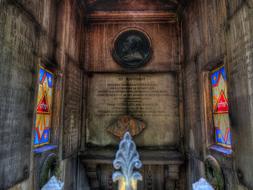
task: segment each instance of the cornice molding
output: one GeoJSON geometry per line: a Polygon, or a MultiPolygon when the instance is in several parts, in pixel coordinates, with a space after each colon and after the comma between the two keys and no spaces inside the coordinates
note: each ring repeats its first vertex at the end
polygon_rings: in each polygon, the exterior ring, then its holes
{"type": "Polygon", "coordinates": [[[111,12],[100,11],[92,13],[91,13],[87,15],[87,19],[88,23],[93,22],[97,23],[116,22],[160,22],[173,23],[177,22],[177,13],[173,12],[158,11],[154,12],[138,11],[129,11],[115,12],[117,11],[111,12]]]}

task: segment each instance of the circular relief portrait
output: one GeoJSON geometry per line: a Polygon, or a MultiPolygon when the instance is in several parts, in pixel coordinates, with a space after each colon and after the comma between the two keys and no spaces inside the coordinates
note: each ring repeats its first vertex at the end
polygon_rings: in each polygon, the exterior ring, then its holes
{"type": "Polygon", "coordinates": [[[151,49],[151,45],[149,39],[143,32],[136,30],[130,30],[120,34],[117,38],[114,44],[113,56],[116,62],[122,66],[126,68],[136,68],[140,67],[144,65],[150,60],[152,52],[151,49]]]}

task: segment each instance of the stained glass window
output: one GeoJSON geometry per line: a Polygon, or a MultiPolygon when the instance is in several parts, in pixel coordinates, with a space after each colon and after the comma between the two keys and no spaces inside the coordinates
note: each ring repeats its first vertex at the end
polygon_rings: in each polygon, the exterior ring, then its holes
{"type": "Polygon", "coordinates": [[[37,99],[36,116],[36,120],[34,134],[34,146],[36,147],[44,145],[49,143],[50,135],[50,131],[52,110],[52,105],[53,85],[53,74],[41,67],[40,66],[39,75],[39,83],[37,99]]]}
{"type": "Polygon", "coordinates": [[[222,66],[217,69],[212,71],[211,74],[212,94],[213,112],[213,116],[215,131],[215,138],[216,144],[229,148],[231,148],[231,135],[230,128],[229,109],[227,91],[227,79],[226,72],[224,66],[222,66]]]}

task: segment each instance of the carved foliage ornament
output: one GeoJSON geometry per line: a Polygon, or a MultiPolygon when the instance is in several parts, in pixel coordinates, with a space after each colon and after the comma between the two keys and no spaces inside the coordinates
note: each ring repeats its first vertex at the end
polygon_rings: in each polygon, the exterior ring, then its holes
{"type": "Polygon", "coordinates": [[[129,30],[120,34],[117,38],[114,44],[113,57],[117,63],[126,68],[138,68],[145,65],[150,59],[152,54],[151,45],[150,41],[146,34],[140,31],[136,30],[129,30]]]}
{"type": "Polygon", "coordinates": [[[119,149],[116,154],[116,157],[113,163],[114,168],[119,171],[115,171],[112,176],[113,182],[119,181],[119,189],[128,190],[137,190],[137,181],[142,181],[142,175],[138,172],[134,170],[136,169],[134,168],[139,169],[143,166],[139,158],[139,155],[136,149],[136,145],[135,144],[132,140],[131,136],[129,132],[127,132],[121,142],[120,141],[119,149]]]}

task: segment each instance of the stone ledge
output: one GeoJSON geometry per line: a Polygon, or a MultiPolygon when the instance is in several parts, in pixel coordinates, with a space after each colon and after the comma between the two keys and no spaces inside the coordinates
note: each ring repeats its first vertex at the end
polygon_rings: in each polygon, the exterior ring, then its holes
{"type": "MultiPolygon", "coordinates": [[[[160,165],[180,165],[184,163],[183,155],[180,152],[171,150],[172,151],[154,150],[141,150],[139,149],[138,151],[140,155],[140,158],[143,163],[143,164],[160,165]]],[[[116,152],[113,150],[88,150],[80,153],[80,157],[81,159],[84,163],[105,164],[111,164],[114,159],[116,152]]]]}
{"type": "Polygon", "coordinates": [[[213,145],[208,148],[211,150],[213,150],[221,153],[227,156],[230,156],[232,153],[232,149],[228,149],[221,146],[215,145],[213,145]]]}
{"type": "Polygon", "coordinates": [[[56,145],[44,145],[46,146],[39,147],[34,149],[33,152],[37,154],[40,154],[45,152],[51,150],[57,149],[59,147],[56,145]]]}

